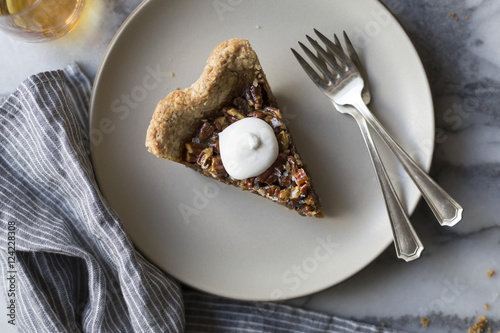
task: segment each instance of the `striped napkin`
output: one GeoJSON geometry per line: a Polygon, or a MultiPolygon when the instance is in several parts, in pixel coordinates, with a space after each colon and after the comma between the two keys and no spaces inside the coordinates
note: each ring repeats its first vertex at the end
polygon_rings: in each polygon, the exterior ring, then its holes
{"type": "Polygon", "coordinates": [[[239,302],[208,295],[185,288],[154,266],[135,250],[116,213],[107,205],[96,184],[90,159],[88,131],[88,112],[91,84],[75,64],[62,70],[39,73],[22,82],[16,92],[0,102],[0,282],[7,303],[0,306],[7,313],[0,318],[15,326],[21,332],[220,332],[398,332],[276,303],[239,302]]]}

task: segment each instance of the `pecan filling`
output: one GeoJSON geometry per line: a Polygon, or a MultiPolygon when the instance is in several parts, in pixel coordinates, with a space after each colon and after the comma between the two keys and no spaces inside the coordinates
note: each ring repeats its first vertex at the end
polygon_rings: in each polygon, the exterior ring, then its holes
{"type": "Polygon", "coordinates": [[[245,91],[244,95],[234,99],[231,105],[223,106],[214,117],[203,120],[195,136],[185,144],[185,159],[188,165],[205,174],[213,177],[222,182],[238,186],[244,190],[252,191],[297,211],[302,215],[315,216],[322,216],[318,198],[312,189],[310,181],[286,127],[280,111],[275,107],[265,80],[257,80],[245,91]],[[228,175],[222,163],[219,151],[219,141],[218,134],[231,124],[246,117],[256,117],[265,121],[272,127],[279,143],[279,154],[272,166],[259,176],[241,180],[234,179],[228,175]]]}

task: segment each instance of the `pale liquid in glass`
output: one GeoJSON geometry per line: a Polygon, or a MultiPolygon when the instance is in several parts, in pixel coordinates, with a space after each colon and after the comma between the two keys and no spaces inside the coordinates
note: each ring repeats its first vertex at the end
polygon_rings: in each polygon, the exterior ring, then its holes
{"type": "Polygon", "coordinates": [[[77,24],[83,10],[84,0],[0,0],[0,28],[14,36],[21,39],[35,42],[40,41],[44,41],[57,38],[71,31],[77,24]]]}

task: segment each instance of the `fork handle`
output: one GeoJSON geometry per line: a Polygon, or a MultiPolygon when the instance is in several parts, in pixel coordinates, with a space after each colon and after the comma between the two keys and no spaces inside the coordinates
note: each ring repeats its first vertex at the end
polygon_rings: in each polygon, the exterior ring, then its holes
{"type": "Polygon", "coordinates": [[[426,201],[439,222],[441,226],[453,226],[459,222],[462,218],[463,208],[446,192],[418,165],[413,158],[410,157],[392,137],[381,124],[373,115],[366,105],[361,100],[355,105],[365,118],[368,123],[384,141],[401,163],[404,168],[419,189],[423,197],[426,201]]]}
{"type": "Polygon", "coordinates": [[[361,114],[357,113],[353,115],[357,122],[369,151],[384,197],[391,225],[397,257],[402,259],[408,262],[419,258],[424,248],[421,242],[413,228],[405,211],[389,179],[387,174],[372,138],[366,121],[361,114]]]}

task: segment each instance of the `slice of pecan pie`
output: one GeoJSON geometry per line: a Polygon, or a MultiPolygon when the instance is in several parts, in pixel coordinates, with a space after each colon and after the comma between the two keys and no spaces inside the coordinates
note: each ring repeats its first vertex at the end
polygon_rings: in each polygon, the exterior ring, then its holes
{"type": "MultiPolygon", "coordinates": [[[[247,40],[232,39],[222,43],[213,50],[201,76],[192,86],[186,89],[174,91],[158,103],[147,131],[146,146],[150,152],[159,157],[183,164],[207,176],[260,195],[296,211],[301,215],[323,217],[319,199],[312,186],[310,176],[304,163],[297,150],[263,72],[258,59],[247,40]],[[266,127],[274,135],[272,139],[275,143],[274,155],[267,154],[267,164],[262,165],[258,174],[246,173],[238,173],[238,178],[231,173],[229,157],[224,158],[225,152],[221,151],[220,138],[226,135],[222,131],[245,118],[260,119],[249,121],[245,120],[238,125],[246,122],[266,127]]],[[[271,144],[260,140],[258,136],[262,128],[252,134],[244,133],[245,142],[249,142],[251,157],[239,156],[241,167],[248,168],[253,163],[259,165],[261,152],[271,144]]],[[[235,147],[235,155],[245,155],[246,150],[235,147]]],[[[229,145],[233,145],[241,139],[227,139],[229,145]]]]}

